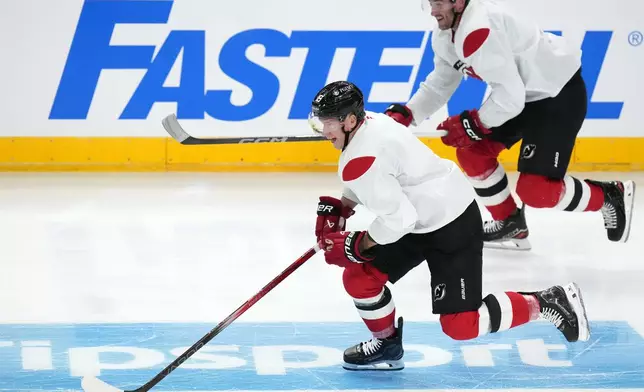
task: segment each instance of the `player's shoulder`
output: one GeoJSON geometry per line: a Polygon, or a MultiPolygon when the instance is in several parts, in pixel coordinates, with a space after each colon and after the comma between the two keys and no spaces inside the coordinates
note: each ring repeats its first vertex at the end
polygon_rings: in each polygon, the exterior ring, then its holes
{"type": "Polygon", "coordinates": [[[377,159],[377,155],[364,154],[362,155],[354,156],[347,160],[345,164],[341,166],[341,177],[343,182],[352,182],[365,177],[366,174],[371,171],[376,170],[375,164],[377,159]]]}
{"type": "Polygon", "coordinates": [[[502,19],[504,11],[503,9],[491,3],[484,1],[472,1],[468,6],[464,13],[455,35],[454,40],[455,49],[460,58],[467,59],[485,47],[485,44],[491,40],[496,39],[495,35],[504,33],[498,27],[497,19],[502,19]]]}
{"type": "Polygon", "coordinates": [[[395,126],[395,124],[401,125],[392,118],[386,114],[367,110],[365,112],[365,124],[367,129],[372,129],[379,130],[395,126]]]}
{"type": "Polygon", "coordinates": [[[364,178],[367,173],[377,170],[380,163],[389,158],[385,152],[387,148],[395,140],[391,137],[394,128],[397,128],[398,123],[386,114],[367,111],[364,125],[357,131],[362,133],[354,137],[349,144],[349,146],[342,155],[340,169],[340,173],[343,181],[348,182],[364,178]]]}
{"type": "Polygon", "coordinates": [[[402,132],[408,131],[407,127],[399,123],[389,116],[383,113],[381,113],[366,111],[365,126],[365,132],[368,136],[365,141],[368,146],[373,149],[380,150],[384,146],[396,142],[402,132]]]}

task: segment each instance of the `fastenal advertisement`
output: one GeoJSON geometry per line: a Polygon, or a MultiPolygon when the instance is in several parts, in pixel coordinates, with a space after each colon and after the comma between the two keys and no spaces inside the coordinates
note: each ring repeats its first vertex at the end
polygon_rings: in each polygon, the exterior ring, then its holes
{"type": "MultiPolygon", "coordinates": [[[[419,0],[373,1],[242,0],[224,3],[208,0],[143,1],[103,0],[24,0],[5,3],[1,17],[6,32],[1,39],[9,59],[0,64],[4,80],[0,98],[8,119],[1,136],[165,136],[159,120],[173,111],[198,135],[294,135],[310,133],[305,122],[314,93],[329,80],[351,79],[365,92],[368,110],[383,111],[391,102],[406,102],[433,67],[433,51],[429,43],[433,21],[421,8],[419,0]]],[[[644,64],[641,17],[638,12],[604,12],[605,3],[596,1],[496,1],[534,18],[543,29],[566,36],[583,50],[582,69],[588,92],[589,108],[586,122],[580,136],[629,137],[644,136],[642,99],[636,86],[644,85],[644,75],[637,70],[644,64]]],[[[421,127],[433,128],[449,114],[480,106],[487,93],[485,83],[465,77],[452,100],[421,127]]],[[[633,0],[625,2],[639,8],[639,3],[633,0]]]]}

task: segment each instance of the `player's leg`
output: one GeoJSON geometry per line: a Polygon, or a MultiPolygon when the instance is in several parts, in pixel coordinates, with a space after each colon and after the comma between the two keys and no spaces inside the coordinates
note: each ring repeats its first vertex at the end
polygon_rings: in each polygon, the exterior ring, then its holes
{"type": "Polygon", "coordinates": [[[512,197],[508,183],[507,176],[504,169],[497,160],[498,156],[506,147],[503,143],[487,139],[464,148],[457,148],[456,153],[459,164],[472,184],[481,202],[488,210],[495,219],[504,219],[517,209],[517,205],[512,197]]]}
{"type": "Polygon", "coordinates": [[[491,333],[499,332],[525,324],[541,316],[553,322],[569,341],[588,340],[589,332],[582,300],[578,287],[572,283],[565,287],[555,286],[540,292],[525,293],[508,291],[488,295],[482,299],[482,232],[472,231],[472,227],[481,227],[481,219],[477,208],[471,208],[456,221],[428,237],[429,245],[425,251],[432,278],[433,300],[433,314],[440,314],[440,323],[445,334],[456,340],[468,340],[491,333]]]}
{"type": "Polygon", "coordinates": [[[530,249],[530,244],[527,238],[529,233],[523,209],[519,209],[512,195],[507,176],[503,167],[498,161],[498,155],[505,149],[510,147],[520,139],[522,126],[522,114],[502,126],[494,129],[493,137],[474,144],[465,148],[457,148],[456,153],[459,164],[477,193],[479,202],[491,213],[493,219],[484,223],[484,240],[489,245],[499,242],[511,242],[512,247],[520,249],[530,249]]]}
{"type": "Polygon", "coordinates": [[[386,286],[387,282],[394,283],[424,260],[422,254],[416,249],[415,240],[416,235],[408,234],[395,243],[377,247],[374,262],[352,265],[343,271],[343,283],[346,291],[352,299],[358,313],[373,336],[370,340],[359,343],[345,350],[343,368],[351,370],[399,370],[404,368],[402,338],[402,318],[398,318],[398,327],[395,326],[395,303],[390,289],[386,286]]]}
{"type": "Polygon", "coordinates": [[[475,310],[441,314],[440,319],[441,325],[445,334],[456,340],[470,340],[487,334],[500,332],[523,325],[540,317],[551,322],[564,336],[569,342],[586,341],[590,338],[590,330],[585,308],[579,287],[574,282],[563,286],[553,286],[545,290],[534,292],[502,292],[487,295],[483,300],[481,306],[475,310]]]}
{"type": "Polygon", "coordinates": [[[517,184],[516,192],[526,205],[536,208],[553,208],[565,211],[601,211],[603,215],[608,237],[611,241],[627,242],[634,200],[635,184],[631,181],[616,181],[602,182],[586,179],[584,180],[568,175],[567,171],[578,132],[581,128],[586,114],[586,90],[581,74],[577,73],[565,87],[557,97],[538,102],[534,117],[541,119],[539,124],[525,132],[518,167],[520,174],[517,184]]]}

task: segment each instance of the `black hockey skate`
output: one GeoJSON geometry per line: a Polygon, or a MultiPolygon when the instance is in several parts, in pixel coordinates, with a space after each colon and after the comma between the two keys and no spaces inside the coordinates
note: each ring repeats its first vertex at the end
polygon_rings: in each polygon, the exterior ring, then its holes
{"type": "Polygon", "coordinates": [[[493,220],[484,222],[484,246],[488,248],[518,250],[531,250],[531,245],[528,239],[527,239],[529,232],[525,218],[525,204],[523,208],[519,208],[509,217],[504,220],[493,220]]]}
{"type": "Polygon", "coordinates": [[[634,203],[635,185],[634,181],[627,181],[623,182],[619,181],[602,182],[590,180],[585,181],[602,188],[604,195],[604,203],[601,209],[604,221],[604,226],[607,232],[608,240],[616,242],[627,242],[630,233],[631,221],[634,203]]]}
{"type": "Polygon", "coordinates": [[[552,322],[564,336],[568,342],[584,341],[588,341],[590,336],[590,329],[583,300],[580,289],[576,283],[572,282],[565,286],[554,286],[548,289],[542,291],[531,293],[537,297],[541,307],[540,317],[551,322],[552,322]]]}
{"type": "Polygon", "coordinates": [[[403,318],[399,317],[395,334],[391,337],[384,339],[373,338],[368,341],[360,343],[345,350],[343,368],[350,370],[402,370],[404,367],[403,357],[404,353],[402,342],[403,318]]]}

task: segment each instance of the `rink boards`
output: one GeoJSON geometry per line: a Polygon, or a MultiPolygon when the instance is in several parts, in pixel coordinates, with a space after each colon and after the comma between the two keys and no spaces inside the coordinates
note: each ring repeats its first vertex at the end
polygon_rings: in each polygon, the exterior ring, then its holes
{"type": "MultiPolygon", "coordinates": [[[[223,145],[219,146],[184,146],[169,138],[163,137],[138,138],[134,137],[16,137],[0,138],[0,170],[11,171],[64,171],[71,170],[94,171],[252,171],[336,171],[339,154],[330,143],[320,142],[223,145]]],[[[599,171],[631,171],[644,170],[644,138],[631,137],[615,138],[593,137],[582,137],[577,140],[570,162],[569,170],[582,172],[599,171]]],[[[420,139],[439,156],[456,161],[455,149],[445,145],[437,138],[424,137],[420,139]]],[[[519,142],[512,149],[501,152],[499,160],[506,170],[516,171],[521,146],[519,142]]]]}
{"type": "MultiPolygon", "coordinates": [[[[434,53],[431,43],[432,18],[421,11],[420,0],[404,1],[392,8],[389,0],[330,0],[323,2],[300,0],[239,0],[225,5],[206,0],[108,0],[25,1],[11,0],[0,16],[8,32],[1,38],[8,57],[18,60],[0,63],[0,74],[5,82],[0,92],[0,106],[7,112],[0,134],[0,170],[110,170],[133,171],[194,170],[212,171],[269,170],[293,171],[334,170],[338,154],[327,143],[239,145],[210,148],[183,146],[167,138],[160,119],[173,112],[194,137],[263,137],[313,134],[307,123],[311,102],[318,90],[331,80],[348,79],[364,91],[366,109],[382,113],[392,102],[407,102],[434,67],[434,53]],[[347,15],[370,15],[362,18],[337,18],[338,9],[347,15]]],[[[606,10],[599,0],[546,3],[520,0],[499,2],[533,19],[546,31],[566,37],[572,48],[581,50],[582,75],[586,83],[588,112],[571,163],[572,171],[637,170],[644,168],[644,132],[642,128],[642,96],[636,87],[644,83],[641,71],[644,37],[639,14],[606,10]],[[584,16],[569,18],[582,8],[584,16]]],[[[450,115],[481,106],[490,92],[485,84],[465,74],[453,97],[414,132],[431,132],[450,115]]],[[[425,141],[440,155],[454,160],[454,150],[433,137],[425,141]]],[[[501,157],[506,169],[515,170],[518,147],[501,157]]],[[[627,9],[638,9],[640,0],[627,0],[627,9]]]]}
{"type": "MultiPolygon", "coordinates": [[[[593,332],[589,342],[568,344],[552,325],[542,322],[467,342],[453,341],[442,334],[438,322],[405,322],[406,369],[398,372],[350,372],[341,369],[342,350],[366,338],[368,333],[362,323],[234,323],[159,384],[155,390],[180,391],[232,390],[241,391],[336,391],[381,390],[385,391],[466,390],[607,390],[644,388],[644,340],[627,322],[592,322],[593,332]]],[[[211,329],[214,325],[201,323],[189,324],[157,323],[119,324],[44,324],[0,325],[0,391],[80,389],[80,376],[94,375],[119,388],[133,389],[143,384],[211,329]]]]}

